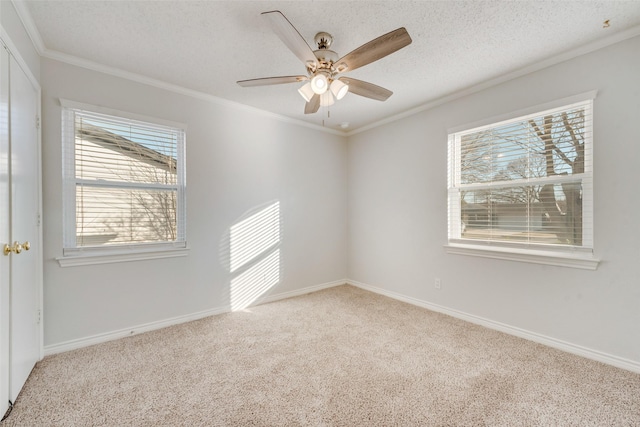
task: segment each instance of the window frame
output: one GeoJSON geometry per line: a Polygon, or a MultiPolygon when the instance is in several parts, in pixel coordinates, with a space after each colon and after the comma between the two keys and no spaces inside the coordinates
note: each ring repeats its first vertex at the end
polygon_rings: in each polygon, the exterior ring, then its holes
{"type": "MultiPolygon", "coordinates": [[[[55,258],[62,267],[142,260],[184,256],[188,255],[186,222],[186,124],[179,123],[63,99],[59,99],[62,110],[62,139],[63,229],[62,257],[55,258]],[[177,237],[175,241],[140,243],[125,243],[103,246],[77,246],[76,207],[76,186],[82,179],[75,176],[75,113],[84,111],[90,114],[94,113],[110,116],[114,119],[120,119],[124,122],[129,121],[140,122],[145,125],[171,129],[178,132],[176,167],[177,172],[176,195],[176,217],[177,237]]],[[[137,184],[125,183],[119,184],[110,182],[108,188],[145,188],[156,185],[143,183],[137,184]]]]}
{"type": "MultiPolygon", "coordinates": [[[[548,245],[539,243],[513,243],[493,240],[465,239],[461,237],[460,197],[455,197],[456,192],[462,187],[454,185],[459,182],[461,172],[460,153],[460,135],[498,127],[507,123],[523,120],[555,110],[561,110],[579,103],[590,102],[590,113],[593,120],[594,111],[593,101],[597,94],[596,90],[572,96],[494,117],[448,130],[448,163],[447,198],[448,202],[447,227],[447,243],[444,247],[447,253],[543,264],[594,270],[598,267],[599,260],[594,257],[593,248],[594,221],[593,168],[593,129],[585,140],[585,150],[588,154],[585,159],[585,170],[580,175],[564,177],[560,176],[538,178],[541,182],[546,180],[555,182],[580,180],[583,185],[583,211],[587,213],[583,229],[587,231],[581,246],[548,245]]],[[[491,184],[483,183],[476,186],[485,188],[491,184]]]]}

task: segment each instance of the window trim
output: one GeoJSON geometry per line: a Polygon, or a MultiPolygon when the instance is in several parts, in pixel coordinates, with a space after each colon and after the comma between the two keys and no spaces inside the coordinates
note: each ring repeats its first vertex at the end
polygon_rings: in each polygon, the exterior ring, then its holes
{"type": "MultiPolygon", "coordinates": [[[[495,241],[474,241],[452,237],[450,233],[451,211],[451,199],[448,193],[447,198],[447,243],[444,247],[446,253],[471,256],[558,266],[592,270],[596,270],[600,260],[594,257],[593,250],[593,218],[592,222],[592,231],[588,241],[589,247],[558,246],[539,244],[523,244],[512,245],[508,243],[495,241]]],[[[458,173],[451,161],[452,139],[454,134],[485,127],[494,127],[504,122],[579,103],[595,99],[597,95],[597,90],[593,90],[500,115],[448,129],[448,173],[447,186],[450,188],[452,178],[449,173],[458,173]]],[[[587,202],[593,214],[593,160],[592,155],[587,160],[590,165],[590,170],[582,175],[590,178],[590,190],[591,195],[587,202]]],[[[592,103],[592,118],[595,109],[592,103]]],[[[593,145],[590,152],[593,153],[593,145]]]]}
{"type": "Polygon", "coordinates": [[[510,248],[494,246],[484,246],[453,243],[450,243],[444,246],[445,253],[452,254],[474,256],[494,259],[532,263],[589,270],[596,270],[599,264],[600,260],[594,257],[590,254],[565,252],[538,250],[526,250],[519,248],[510,248]]]}
{"type": "Polygon", "coordinates": [[[70,267],[91,265],[115,263],[131,261],[135,261],[159,259],[188,256],[190,247],[176,248],[171,249],[167,247],[161,248],[156,247],[153,250],[149,248],[144,250],[114,251],[111,253],[95,253],[95,251],[77,254],[70,256],[57,257],[56,260],[61,267],[70,267]]]}
{"type": "MultiPolygon", "coordinates": [[[[177,161],[179,177],[178,190],[177,224],[184,239],[176,242],[131,243],[109,246],[83,246],[79,247],[75,245],[76,232],[75,215],[63,214],[63,235],[62,256],[55,258],[61,267],[88,265],[187,256],[189,251],[187,244],[186,225],[186,134],[187,128],[185,124],[93,105],[81,103],[60,98],[59,101],[62,108],[63,194],[63,212],[75,211],[75,187],[78,179],[69,179],[69,174],[75,170],[71,162],[72,157],[68,150],[75,150],[74,144],[69,143],[71,136],[66,135],[65,114],[74,114],[73,110],[80,110],[148,123],[182,130],[183,137],[177,148],[179,152],[177,161]]],[[[129,186],[122,183],[123,187],[129,186]]]]}

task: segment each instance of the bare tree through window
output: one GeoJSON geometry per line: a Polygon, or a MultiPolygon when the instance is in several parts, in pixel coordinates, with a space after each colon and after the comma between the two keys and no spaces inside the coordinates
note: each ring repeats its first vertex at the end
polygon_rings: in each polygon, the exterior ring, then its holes
{"type": "Polygon", "coordinates": [[[178,190],[177,161],[175,151],[176,141],[162,133],[155,135],[152,131],[140,132],[134,137],[128,139],[121,135],[121,127],[115,127],[116,131],[96,121],[84,120],[76,125],[75,168],[78,181],[76,188],[77,246],[131,243],[172,242],[178,240],[178,220],[177,216],[178,190]]]}
{"type": "Polygon", "coordinates": [[[453,175],[453,202],[459,204],[459,219],[453,222],[460,224],[462,238],[486,240],[519,241],[576,246],[583,246],[583,180],[586,162],[586,143],[590,126],[587,110],[591,104],[554,110],[543,114],[459,134],[451,141],[458,141],[455,149],[457,154],[457,175],[453,175]]]}

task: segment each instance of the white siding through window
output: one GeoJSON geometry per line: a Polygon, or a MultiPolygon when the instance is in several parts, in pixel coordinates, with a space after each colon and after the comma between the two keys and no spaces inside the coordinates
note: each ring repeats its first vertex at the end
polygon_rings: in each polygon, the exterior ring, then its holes
{"type": "Polygon", "coordinates": [[[168,244],[174,247],[184,247],[186,241],[184,149],[185,133],[183,129],[75,108],[64,108],[63,114],[64,169],[65,187],[65,254],[86,248],[137,246],[168,244]]]}

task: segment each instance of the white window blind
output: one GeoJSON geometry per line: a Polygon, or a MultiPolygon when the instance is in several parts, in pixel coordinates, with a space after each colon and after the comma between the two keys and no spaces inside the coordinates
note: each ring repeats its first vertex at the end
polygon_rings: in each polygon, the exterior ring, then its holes
{"type": "Polygon", "coordinates": [[[139,248],[165,246],[173,247],[186,247],[185,200],[185,175],[184,154],[185,134],[184,129],[75,108],[63,108],[64,184],[65,211],[64,250],[66,255],[89,249],[113,247],[139,248]]]}
{"type": "Polygon", "coordinates": [[[583,101],[505,121],[449,134],[448,194],[449,204],[449,242],[483,246],[560,251],[593,251],[593,155],[592,145],[593,99],[583,101]]]}

